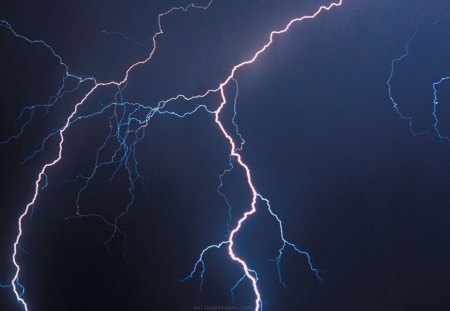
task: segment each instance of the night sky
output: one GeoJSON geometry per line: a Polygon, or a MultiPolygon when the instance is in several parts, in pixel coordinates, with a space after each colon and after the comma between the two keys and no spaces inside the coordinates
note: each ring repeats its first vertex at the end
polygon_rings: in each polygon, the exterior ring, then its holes
{"type": "MultiPolygon", "coordinates": [[[[450,79],[436,86],[438,103],[434,105],[433,83],[450,75],[450,0],[344,0],[342,5],[309,20],[294,24],[287,33],[275,37],[274,42],[254,63],[239,70],[225,88],[227,104],[220,116],[226,129],[239,141],[232,119],[245,140],[241,155],[251,170],[253,182],[283,222],[285,238],[309,253],[324,282],[319,282],[306,257],[287,247],[279,265],[285,287],[279,282],[276,261],[281,242],[278,224],[260,199],[256,211],[235,238],[235,251],[257,272],[264,311],[450,310],[450,79]],[[236,115],[233,119],[233,106],[237,89],[236,115]]],[[[198,269],[190,280],[180,281],[191,272],[204,247],[224,241],[250,205],[251,195],[243,169],[234,161],[234,169],[225,175],[219,195],[220,176],[229,166],[230,147],[210,113],[198,105],[215,111],[221,102],[220,92],[194,101],[172,100],[161,114],[147,115],[161,101],[181,94],[193,96],[215,88],[228,77],[233,66],[248,59],[267,42],[270,31],[283,28],[291,19],[314,13],[322,5],[329,5],[332,0],[214,0],[208,9],[177,10],[161,18],[163,34],[157,37],[156,51],[151,61],[134,69],[121,89],[109,85],[95,90],[75,114],[76,121],[65,131],[62,159],[47,171],[47,180],[41,182],[38,198],[23,222],[23,234],[17,256],[21,269],[19,279],[29,311],[116,311],[254,310],[254,296],[250,281],[245,279],[234,291],[234,301],[230,290],[243,275],[242,268],[228,257],[226,246],[206,253],[203,283],[198,269]],[[113,134],[130,135],[119,141],[113,134]],[[145,129],[138,128],[148,117],[145,129]]],[[[65,68],[43,43],[33,44],[15,36],[4,21],[25,38],[44,40],[62,59],[71,73],[82,79],[94,77],[97,82],[121,81],[130,65],[147,57],[153,46],[152,37],[158,30],[158,15],[174,7],[187,6],[193,1],[104,1],[1,0],[0,7],[0,284],[0,311],[24,311],[10,286],[16,270],[12,262],[13,244],[18,232],[17,220],[32,199],[36,179],[43,166],[58,156],[59,132],[76,105],[94,86],[92,79],[79,84],[76,77],[65,78],[65,68]],[[60,89],[65,94],[55,99],[60,89]]],[[[209,1],[197,0],[194,4],[205,7],[209,1]]]]}

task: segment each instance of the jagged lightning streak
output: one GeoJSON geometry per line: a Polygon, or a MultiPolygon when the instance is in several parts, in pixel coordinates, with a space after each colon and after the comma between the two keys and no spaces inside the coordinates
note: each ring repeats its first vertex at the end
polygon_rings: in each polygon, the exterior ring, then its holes
{"type": "MultiPolygon", "coordinates": [[[[22,297],[22,292],[18,292],[22,287],[19,282],[20,267],[17,261],[17,252],[20,240],[23,234],[22,221],[28,215],[31,208],[34,205],[39,194],[41,180],[45,179],[47,169],[58,163],[62,158],[64,138],[64,134],[77,112],[79,108],[97,88],[108,86],[116,86],[119,88],[127,82],[129,74],[135,67],[145,64],[151,60],[156,50],[156,38],[164,33],[161,24],[162,17],[171,13],[176,10],[181,10],[186,11],[191,8],[206,9],[212,4],[212,0],[205,6],[200,6],[193,4],[191,4],[185,7],[173,7],[167,11],[158,15],[158,30],[152,38],[153,46],[149,55],[146,59],[133,64],[126,70],[125,77],[120,81],[115,81],[99,83],[94,79],[89,78],[95,82],[95,84],[75,106],[72,112],[67,119],[65,124],[59,131],[60,140],[58,154],[54,160],[44,165],[38,175],[38,177],[35,183],[35,190],[31,201],[26,205],[25,209],[18,219],[18,233],[14,242],[13,247],[12,261],[16,269],[14,276],[11,282],[17,301],[21,303],[26,311],[28,311],[28,306],[26,302],[22,297]]],[[[41,40],[31,40],[23,36],[16,33],[6,21],[1,21],[3,26],[11,31],[15,36],[25,40],[32,44],[37,43],[43,44],[46,48],[50,49],[53,55],[59,59],[61,65],[63,65],[66,70],[66,75],[70,76],[67,65],[65,64],[60,56],[54,52],[53,48],[43,41],[41,40]]]]}
{"type": "MultiPolygon", "coordinates": [[[[315,13],[290,20],[288,24],[281,30],[272,31],[266,44],[253,55],[253,57],[234,66],[229,75],[217,88],[208,90],[203,94],[188,96],[181,94],[160,102],[158,108],[164,107],[168,103],[180,99],[187,101],[204,98],[210,94],[219,92],[221,99],[219,106],[216,110],[211,112],[206,107],[202,107],[214,115],[214,120],[230,147],[230,157],[244,170],[247,183],[252,195],[250,209],[244,213],[230,233],[227,240],[215,245],[208,246],[202,253],[195,267],[194,273],[199,262],[204,266],[203,257],[204,253],[210,249],[228,245],[228,254],[230,258],[241,266],[245,275],[251,282],[255,297],[255,311],[262,310],[262,304],[261,295],[257,285],[258,277],[256,271],[250,268],[244,259],[240,258],[235,252],[234,248],[235,238],[248,218],[256,212],[256,206],[258,198],[265,202],[272,216],[276,218],[279,224],[281,237],[283,241],[277,260],[278,266],[284,248],[288,245],[294,248],[297,252],[307,255],[311,268],[318,276],[318,271],[312,267],[309,254],[300,250],[293,244],[285,240],[281,221],[275,213],[271,210],[269,202],[256,189],[249,166],[244,161],[241,154],[242,142],[237,146],[231,135],[226,130],[221,119],[221,113],[227,103],[225,88],[231,80],[235,81],[235,74],[242,68],[255,62],[259,56],[267,50],[273,42],[275,36],[282,34],[288,31],[293,24],[306,20],[314,19],[321,13],[342,5],[342,0],[326,5],[320,6],[315,13]]],[[[47,170],[57,164],[62,158],[65,131],[68,129],[79,109],[96,90],[101,87],[114,86],[120,89],[127,82],[129,74],[135,67],[145,64],[151,60],[156,50],[156,38],[164,33],[161,24],[161,18],[175,10],[181,10],[186,11],[191,8],[207,9],[212,4],[212,0],[205,6],[191,4],[185,7],[174,7],[158,16],[159,31],[152,37],[153,46],[148,57],[131,65],[126,71],[122,81],[98,82],[93,78],[87,78],[95,84],[76,105],[63,126],[58,132],[59,136],[59,147],[57,157],[52,161],[43,166],[35,183],[35,189],[32,199],[26,206],[24,211],[18,219],[18,234],[14,243],[14,250],[12,258],[16,271],[11,282],[12,287],[18,301],[23,305],[24,309],[28,311],[28,306],[17,289],[22,288],[19,282],[20,267],[17,261],[17,251],[23,232],[22,224],[23,218],[29,214],[30,209],[35,203],[39,194],[39,190],[46,187],[47,181],[47,170]],[[43,179],[45,184],[41,186],[43,179]]],[[[148,117],[143,126],[147,125],[148,117]]],[[[195,112],[199,106],[190,113],[195,112]]]]}
{"type": "Polygon", "coordinates": [[[440,139],[447,140],[445,141],[450,142],[450,137],[447,136],[442,134],[439,128],[439,121],[437,107],[439,103],[438,96],[438,89],[437,89],[439,85],[449,80],[450,80],[450,76],[445,76],[447,77],[443,77],[438,81],[433,83],[432,88],[433,86],[433,97],[434,95],[433,102],[433,116],[435,121],[434,126],[435,131],[439,138],[440,139]]]}
{"type": "Polygon", "coordinates": [[[108,36],[116,36],[120,37],[126,41],[131,42],[137,45],[141,45],[142,46],[147,44],[150,42],[151,38],[149,38],[143,41],[139,41],[133,37],[128,35],[121,32],[113,31],[108,31],[104,29],[103,30],[99,30],[99,32],[108,36]]]}
{"type": "Polygon", "coordinates": [[[400,118],[407,121],[408,123],[409,130],[413,136],[424,134],[424,132],[416,132],[413,128],[413,118],[402,113],[399,107],[398,103],[394,98],[392,92],[392,81],[395,72],[396,64],[402,61],[409,56],[409,46],[411,42],[415,37],[417,33],[417,29],[408,39],[404,46],[404,53],[400,57],[396,58],[391,61],[391,69],[390,74],[386,83],[388,90],[389,100],[391,101],[393,108],[400,118]]]}
{"type": "MultiPolygon", "coordinates": [[[[406,120],[408,123],[409,130],[412,136],[423,135],[427,135],[436,142],[440,142],[445,141],[450,142],[450,137],[442,134],[439,128],[438,105],[439,105],[438,94],[438,87],[443,83],[450,80],[450,76],[445,76],[440,79],[432,84],[433,94],[433,109],[432,113],[434,120],[433,128],[436,135],[432,135],[431,132],[426,130],[416,131],[413,126],[413,117],[406,115],[400,110],[398,102],[395,99],[392,93],[392,80],[394,76],[396,65],[397,63],[402,61],[409,56],[409,46],[410,44],[417,34],[418,30],[416,30],[407,41],[404,46],[404,52],[401,56],[396,58],[391,61],[391,69],[390,74],[386,83],[388,89],[388,93],[389,99],[392,104],[393,108],[402,120],[406,120]]],[[[436,24],[439,22],[437,21],[432,24],[436,24]]]]}
{"type": "MultiPolygon", "coordinates": [[[[250,269],[246,261],[239,257],[235,252],[233,247],[235,242],[235,237],[238,233],[247,219],[256,212],[257,198],[263,198],[261,194],[256,189],[249,166],[245,162],[242,157],[240,151],[232,137],[225,128],[220,118],[221,112],[227,103],[227,99],[225,93],[225,88],[230,81],[234,79],[238,70],[256,61],[258,57],[268,49],[273,42],[275,36],[287,32],[293,24],[309,19],[313,19],[323,11],[328,11],[334,7],[342,6],[343,1],[341,0],[334,2],[327,6],[321,6],[315,13],[290,20],[288,24],[281,30],[272,31],[266,44],[253,55],[253,57],[234,66],[231,71],[230,75],[221,83],[218,89],[222,100],[218,108],[215,113],[215,122],[226,139],[229,143],[230,147],[230,157],[234,158],[239,165],[245,172],[247,182],[252,194],[250,209],[239,219],[236,226],[232,229],[227,241],[228,243],[228,253],[231,259],[239,264],[247,277],[251,281],[255,297],[255,311],[262,311],[262,303],[261,294],[257,285],[257,276],[254,270],[250,269]]],[[[279,221],[280,227],[282,229],[281,221],[279,221]]],[[[204,250],[201,257],[203,261],[204,250]]],[[[287,243],[283,236],[283,242],[287,243]]],[[[211,90],[207,92],[212,92],[217,90],[211,90]]],[[[271,212],[278,220],[279,218],[271,212]]]]}

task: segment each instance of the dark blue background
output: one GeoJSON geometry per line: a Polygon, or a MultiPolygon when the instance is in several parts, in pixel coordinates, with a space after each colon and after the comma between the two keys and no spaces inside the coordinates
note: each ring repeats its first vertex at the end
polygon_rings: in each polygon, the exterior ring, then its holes
{"type": "MultiPolygon", "coordinates": [[[[390,103],[386,82],[390,73],[392,60],[404,54],[404,43],[418,30],[410,46],[410,56],[397,65],[391,88],[402,112],[414,118],[413,126],[416,131],[433,131],[432,83],[449,73],[450,3],[436,0],[380,1],[344,1],[344,5],[311,21],[295,25],[288,33],[277,38],[271,48],[253,64],[236,74],[240,89],[237,121],[246,140],[243,156],[251,168],[256,186],[284,221],[286,238],[310,252],[326,283],[322,286],[309,270],[305,258],[287,250],[281,266],[287,290],[278,283],[274,259],[280,242],[276,224],[262,206],[239,236],[236,248],[258,272],[266,310],[449,310],[450,146],[427,136],[411,136],[407,122],[399,118],[390,103]]],[[[184,284],[177,281],[189,272],[203,247],[226,238],[228,213],[224,200],[216,193],[220,173],[226,168],[228,147],[210,115],[202,111],[183,120],[161,115],[152,120],[137,151],[147,194],[139,187],[134,206],[119,225],[127,232],[125,244],[119,235],[106,250],[104,244],[112,229],[96,219],[66,220],[75,210],[75,198],[81,184],[58,185],[92,169],[96,151],[107,133],[108,115],[78,123],[67,131],[63,161],[49,171],[49,187],[40,195],[32,218],[27,218],[19,260],[30,310],[190,310],[199,305],[232,305],[229,290],[242,274],[222,250],[207,255],[204,288],[200,293],[198,276],[184,284]]],[[[217,1],[206,11],[177,12],[163,19],[164,36],[159,38],[154,60],[132,72],[124,99],[150,105],[179,93],[197,94],[222,82],[234,64],[248,58],[264,43],[270,30],[281,28],[291,18],[313,12],[327,1],[217,1]]],[[[10,22],[20,34],[47,41],[63,57],[73,73],[105,81],[121,79],[128,65],[146,57],[152,45],[146,42],[157,29],[157,14],[175,5],[187,5],[188,1],[75,1],[1,1],[0,17],[10,22]],[[102,30],[123,32],[142,44],[114,35],[106,35],[102,30]]],[[[0,280],[6,284],[14,274],[10,256],[17,231],[16,220],[31,197],[36,177],[43,164],[54,158],[57,140],[51,140],[45,152],[21,166],[20,162],[37,147],[49,131],[59,127],[88,87],[87,83],[46,114],[39,112],[21,139],[1,146],[0,203],[0,280]]],[[[0,134],[3,139],[21,128],[14,120],[24,106],[43,103],[58,89],[63,70],[56,60],[40,45],[30,45],[0,28],[0,134]]],[[[110,183],[111,168],[101,171],[80,200],[82,211],[99,213],[110,219],[122,211],[129,198],[124,171],[110,183]]],[[[225,178],[224,190],[233,204],[233,221],[248,207],[249,193],[239,170],[225,178]]],[[[439,111],[443,134],[450,135],[448,83],[442,85],[439,111]]],[[[104,88],[87,101],[85,111],[111,100],[115,90],[104,88]]],[[[236,306],[249,306],[254,300],[249,284],[243,283],[236,293],[236,306]]],[[[20,310],[10,289],[0,290],[0,310],[20,310]]],[[[207,103],[213,108],[219,98],[211,98],[207,103]]],[[[170,107],[184,111],[183,102],[170,107]]],[[[235,97],[231,86],[227,98],[235,97]]]]}

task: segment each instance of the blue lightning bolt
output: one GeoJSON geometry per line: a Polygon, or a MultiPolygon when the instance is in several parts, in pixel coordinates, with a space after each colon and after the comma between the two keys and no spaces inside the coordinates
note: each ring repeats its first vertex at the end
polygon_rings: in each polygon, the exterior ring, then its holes
{"type": "Polygon", "coordinates": [[[432,88],[433,86],[433,97],[434,95],[433,102],[433,116],[435,120],[434,127],[435,131],[439,138],[440,139],[450,142],[450,138],[447,136],[442,134],[439,128],[438,107],[439,102],[438,97],[438,87],[443,83],[449,80],[450,80],[450,76],[449,76],[441,78],[439,81],[433,83],[432,88]]]}
{"type": "Polygon", "coordinates": [[[413,128],[413,118],[410,116],[404,114],[400,109],[398,103],[394,98],[392,92],[392,87],[391,83],[395,73],[396,64],[402,61],[409,56],[409,46],[411,42],[415,37],[417,33],[417,29],[413,34],[407,41],[404,46],[404,53],[399,57],[392,60],[391,65],[391,69],[389,77],[386,83],[388,87],[388,92],[389,98],[395,111],[399,116],[402,120],[406,120],[408,124],[409,130],[412,136],[421,135],[425,132],[416,132],[413,128]]]}
{"type": "MultiPolygon", "coordinates": [[[[450,142],[450,138],[447,136],[442,134],[439,128],[438,105],[439,105],[438,94],[438,87],[443,83],[450,79],[450,77],[448,76],[443,77],[437,81],[432,83],[433,95],[433,107],[432,114],[435,121],[433,125],[434,131],[436,135],[433,135],[432,132],[425,130],[418,131],[414,129],[413,123],[414,121],[412,116],[407,115],[401,111],[398,103],[395,99],[392,93],[392,80],[395,74],[396,65],[401,62],[409,56],[411,42],[413,41],[417,34],[418,30],[416,30],[409,38],[406,42],[404,46],[404,53],[400,56],[396,58],[391,61],[391,69],[390,74],[386,83],[388,89],[388,93],[389,99],[392,105],[394,110],[398,115],[401,119],[407,121],[410,133],[414,137],[420,135],[427,135],[436,142],[446,141],[450,142]]],[[[435,25],[439,23],[440,19],[444,17],[449,15],[449,13],[446,13],[441,16],[435,21],[430,24],[435,25]]]]}
{"type": "Polygon", "coordinates": [[[111,36],[117,36],[121,38],[126,41],[131,42],[137,45],[142,45],[142,46],[147,44],[150,43],[151,39],[151,38],[148,39],[143,41],[139,41],[135,39],[135,38],[129,35],[125,34],[121,32],[113,31],[108,31],[104,29],[99,31],[100,32],[106,35],[111,36]]]}

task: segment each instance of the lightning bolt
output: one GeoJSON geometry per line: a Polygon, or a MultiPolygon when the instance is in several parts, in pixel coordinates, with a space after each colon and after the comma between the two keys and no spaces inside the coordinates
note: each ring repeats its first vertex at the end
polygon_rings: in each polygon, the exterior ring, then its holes
{"type": "MultiPolygon", "coordinates": [[[[211,92],[220,91],[222,101],[215,113],[215,123],[217,124],[230,146],[230,157],[235,159],[241,168],[245,171],[247,182],[252,194],[250,210],[244,213],[242,217],[238,220],[237,225],[232,229],[227,241],[228,247],[228,253],[231,259],[239,264],[242,268],[247,278],[251,281],[255,297],[255,311],[262,310],[262,304],[261,295],[257,283],[258,278],[254,270],[250,269],[247,263],[235,253],[234,248],[235,237],[239,232],[246,220],[257,211],[256,205],[258,198],[266,202],[271,213],[277,220],[280,226],[281,236],[283,240],[283,245],[279,252],[280,254],[277,260],[278,264],[286,245],[292,246],[296,251],[307,255],[309,263],[311,264],[310,257],[307,253],[299,250],[294,244],[290,243],[284,239],[283,229],[281,221],[278,217],[270,208],[269,201],[262,196],[256,189],[249,166],[245,162],[241,154],[239,153],[240,149],[236,144],[232,137],[226,130],[220,118],[221,112],[227,103],[227,98],[225,94],[225,88],[230,81],[235,78],[236,72],[243,67],[251,64],[255,62],[261,54],[267,50],[273,42],[275,36],[285,33],[290,29],[293,24],[317,17],[323,11],[328,11],[334,7],[342,6],[342,0],[326,6],[321,6],[314,14],[292,19],[283,29],[272,31],[266,44],[253,55],[253,57],[234,66],[231,71],[230,75],[221,83],[218,89],[207,90],[207,93],[211,92]]],[[[203,251],[199,261],[203,262],[203,253],[211,247],[208,247],[203,251]]],[[[316,273],[318,276],[318,269],[312,268],[316,273]]],[[[222,242],[218,247],[226,243],[222,242]]]]}
{"type": "MultiPolygon", "coordinates": [[[[201,109],[211,114],[217,127],[229,145],[229,166],[220,177],[221,183],[218,189],[219,193],[222,183],[222,178],[227,172],[238,168],[244,170],[247,185],[251,193],[251,200],[249,208],[238,220],[235,226],[230,229],[227,239],[219,243],[210,245],[203,250],[192,271],[184,280],[190,279],[196,272],[198,268],[202,268],[201,276],[202,282],[205,269],[204,257],[209,250],[222,248],[226,246],[228,255],[231,259],[241,267],[243,275],[232,289],[232,293],[239,284],[246,278],[251,282],[254,295],[254,311],[261,311],[263,307],[261,293],[258,287],[258,274],[247,262],[236,253],[235,248],[236,239],[242,228],[248,219],[257,212],[257,205],[258,201],[262,202],[278,223],[282,242],[276,258],[280,283],[284,284],[281,277],[280,264],[285,248],[290,247],[299,254],[306,256],[311,269],[320,281],[319,271],[312,264],[310,255],[285,238],[282,221],[272,209],[269,201],[257,190],[250,167],[245,161],[241,153],[244,141],[235,122],[238,87],[236,75],[241,69],[252,64],[266,51],[270,48],[276,37],[289,31],[293,25],[309,20],[313,20],[320,14],[342,5],[343,0],[335,1],[328,5],[322,5],[312,14],[292,19],[281,29],[271,31],[265,44],[254,53],[252,57],[235,65],[227,76],[217,87],[209,89],[200,94],[190,96],[182,94],[160,101],[155,108],[133,103],[123,102],[121,98],[121,93],[127,84],[130,73],[137,67],[149,63],[157,49],[157,39],[164,33],[161,21],[163,17],[175,11],[181,11],[186,12],[191,9],[206,10],[213,4],[213,0],[202,6],[191,3],[186,6],[174,7],[158,15],[158,30],[151,39],[152,47],[147,57],[140,61],[133,63],[125,72],[123,79],[119,81],[99,82],[94,77],[83,77],[70,73],[69,68],[51,46],[41,40],[32,40],[18,34],[7,21],[0,20],[0,27],[5,28],[18,38],[26,41],[31,44],[39,44],[47,48],[65,69],[65,73],[60,87],[56,95],[52,97],[46,105],[31,106],[24,109],[19,116],[20,119],[27,110],[31,112],[19,132],[3,142],[3,144],[20,137],[26,126],[30,123],[35,110],[41,108],[49,109],[68,92],[76,91],[81,84],[91,83],[92,85],[79,102],[77,102],[61,128],[47,136],[40,150],[44,149],[46,140],[53,136],[59,137],[58,150],[56,157],[42,167],[35,182],[33,196],[18,219],[18,233],[13,245],[12,261],[15,268],[15,272],[10,284],[4,286],[11,286],[18,302],[28,311],[28,305],[23,297],[24,289],[19,282],[19,277],[21,270],[17,259],[17,255],[23,233],[23,219],[31,213],[41,191],[47,187],[48,181],[47,171],[62,160],[66,132],[71,125],[85,118],[90,118],[102,113],[108,109],[114,106],[114,115],[110,122],[111,131],[104,143],[98,150],[95,166],[90,176],[81,177],[86,180],[85,186],[81,189],[78,198],[96,172],[99,167],[117,162],[125,164],[130,177],[130,184],[129,191],[131,198],[123,213],[119,214],[113,222],[103,219],[114,228],[111,238],[120,231],[118,224],[119,218],[126,214],[134,201],[135,182],[140,177],[137,171],[134,147],[143,137],[138,135],[139,131],[143,131],[152,117],[156,114],[165,114],[177,117],[185,117],[194,113],[201,109]],[[117,88],[116,102],[106,106],[96,113],[78,116],[81,107],[99,88],[112,87],[117,88]],[[236,142],[225,128],[222,118],[222,113],[228,102],[225,89],[232,81],[237,86],[234,101],[234,113],[232,121],[240,141],[236,142]],[[168,110],[167,105],[178,100],[189,102],[202,100],[212,94],[220,96],[220,102],[214,111],[205,105],[198,104],[190,112],[178,113],[168,110]],[[110,161],[100,162],[99,153],[112,135],[114,125],[116,128],[115,136],[119,142],[119,146],[110,161]],[[66,90],[65,83],[70,78],[77,80],[76,87],[70,90],[66,90]],[[149,111],[143,121],[138,118],[137,111],[149,111]],[[134,133],[134,140],[127,144],[130,133],[134,133]],[[121,150],[125,153],[120,159],[116,158],[121,150]],[[134,168],[129,164],[130,156],[134,163],[134,168]],[[123,107],[121,117],[118,111],[118,107],[123,107]],[[132,124],[137,124],[137,129],[132,130],[132,124]],[[132,111],[127,111],[127,107],[132,107],[132,111]],[[124,122],[126,114],[129,119],[124,122]],[[121,132],[122,127],[126,128],[121,132]]],[[[82,217],[92,215],[82,214],[77,201],[77,216],[82,217]]]]}
{"type": "Polygon", "coordinates": [[[390,74],[386,83],[388,90],[389,99],[392,104],[394,110],[402,120],[406,120],[408,124],[409,130],[412,136],[421,135],[425,132],[416,132],[413,127],[413,118],[410,116],[404,114],[400,109],[398,103],[395,99],[392,93],[392,80],[394,76],[397,63],[402,61],[409,56],[409,46],[411,42],[415,37],[417,33],[417,29],[407,41],[404,46],[404,53],[400,57],[396,58],[391,61],[391,69],[390,74]]]}
{"type": "MultiPolygon", "coordinates": [[[[392,88],[392,80],[395,74],[396,65],[401,62],[409,56],[411,42],[414,40],[418,32],[417,28],[414,33],[409,37],[404,46],[404,51],[402,55],[396,58],[391,61],[391,71],[386,84],[388,88],[388,96],[394,110],[402,120],[407,121],[410,133],[414,137],[420,135],[426,135],[436,142],[450,142],[450,137],[442,134],[439,128],[438,105],[439,105],[438,92],[438,87],[443,83],[450,79],[450,76],[445,76],[432,83],[433,95],[433,107],[432,114],[435,122],[434,122],[433,126],[435,134],[433,134],[433,131],[423,130],[418,131],[414,128],[413,123],[414,121],[412,116],[407,115],[401,111],[398,103],[393,95],[392,88]]],[[[435,21],[430,24],[435,25],[439,24],[440,19],[449,15],[449,13],[445,13],[435,21]]]]}
{"type": "Polygon", "coordinates": [[[438,97],[438,87],[443,83],[449,80],[450,80],[450,76],[445,76],[447,77],[443,77],[438,81],[434,82],[432,86],[433,88],[433,97],[434,95],[433,102],[433,116],[435,121],[434,124],[434,128],[437,135],[439,139],[444,140],[448,142],[450,142],[450,137],[447,136],[442,134],[439,128],[439,123],[438,112],[437,110],[439,102],[438,97]]]}

